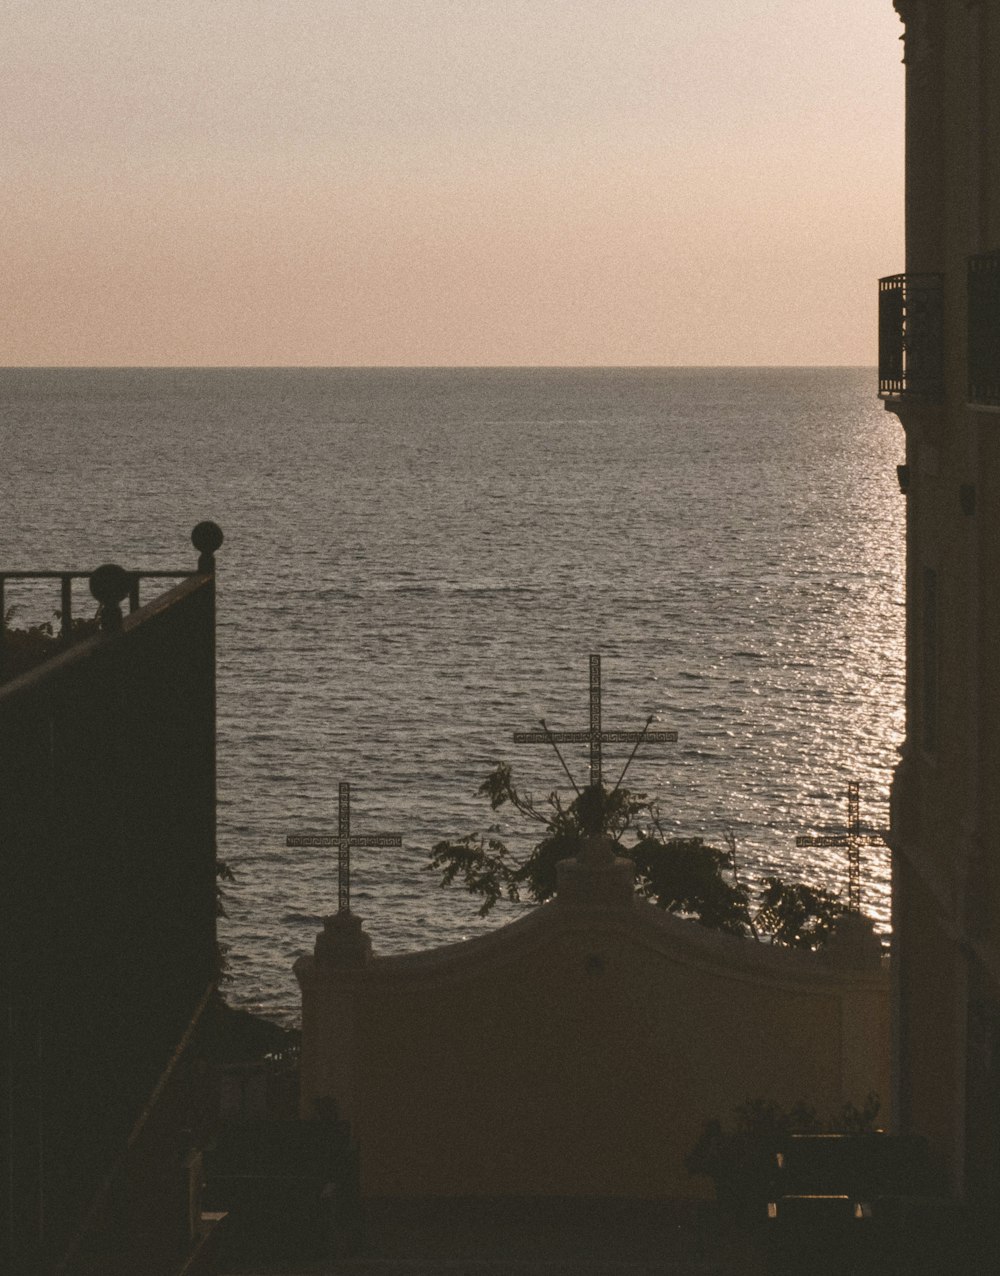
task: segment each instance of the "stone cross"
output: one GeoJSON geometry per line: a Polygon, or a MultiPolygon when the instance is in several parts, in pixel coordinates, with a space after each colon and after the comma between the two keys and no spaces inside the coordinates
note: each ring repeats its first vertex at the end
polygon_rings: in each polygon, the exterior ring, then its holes
{"type": "Polygon", "coordinates": [[[601,655],[591,655],[589,659],[590,667],[590,726],[585,730],[552,732],[541,719],[542,731],[516,732],[513,738],[515,743],[548,743],[553,746],[572,782],[572,778],[558,748],[558,743],[588,743],[590,748],[590,786],[600,786],[602,782],[602,744],[607,743],[631,743],[635,746],[629,759],[629,765],[640,744],[644,742],[657,743],[676,742],[678,737],[676,731],[650,731],[649,726],[653,719],[649,717],[642,731],[602,731],[601,690],[601,655]]]}
{"type": "Polygon", "coordinates": [[[848,912],[861,913],[861,857],[860,850],[861,846],[887,845],[883,831],[862,831],[860,821],[860,782],[855,780],[848,783],[848,818],[846,830],[827,835],[810,834],[796,837],[796,846],[845,848],[848,852],[848,912]]]}
{"type": "Polygon", "coordinates": [[[354,846],[375,847],[398,847],[402,845],[402,835],[387,834],[367,835],[352,835],[350,831],[350,784],[341,782],[338,791],[338,835],[314,834],[287,835],[286,847],[338,847],[338,912],[350,913],[350,848],[354,846]]]}

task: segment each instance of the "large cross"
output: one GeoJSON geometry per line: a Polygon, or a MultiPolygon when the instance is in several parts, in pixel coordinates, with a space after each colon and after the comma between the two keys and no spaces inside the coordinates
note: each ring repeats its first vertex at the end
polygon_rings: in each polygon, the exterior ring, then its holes
{"type": "Polygon", "coordinates": [[[385,834],[373,835],[350,835],[350,784],[341,782],[338,791],[338,835],[314,834],[287,835],[286,847],[338,847],[338,912],[350,912],[350,848],[354,846],[375,847],[398,847],[402,845],[402,835],[385,834]]]}
{"type": "Polygon", "coordinates": [[[886,845],[885,835],[880,831],[862,831],[860,821],[860,782],[855,780],[848,783],[848,818],[846,830],[827,835],[804,835],[796,837],[796,845],[800,846],[845,848],[848,852],[848,911],[856,913],[861,911],[861,846],[886,845]]]}
{"type": "Polygon", "coordinates": [[[548,743],[552,745],[569,776],[568,769],[558,748],[558,743],[588,743],[590,748],[590,786],[600,786],[602,782],[602,744],[607,743],[634,743],[629,763],[642,742],[659,743],[676,742],[678,737],[676,731],[650,731],[649,726],[653,719],[650,715],[642,731],[602,731],[601,684],[601,655],[591,655],[589,659],[590,671],[590,724],[587,730],[554,732],[541,720],[542,731],[515,732],[513,738],[515,743],[548,743]]]}

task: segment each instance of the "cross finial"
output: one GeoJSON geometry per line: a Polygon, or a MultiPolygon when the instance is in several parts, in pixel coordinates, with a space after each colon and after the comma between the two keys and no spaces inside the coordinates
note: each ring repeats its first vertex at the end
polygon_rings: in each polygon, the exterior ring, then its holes
{"type": "Polygon", "coordinates": [[[548,743],[553,747],[574,788],[577,786],[558,747],[559,743],[588,743],[590,752],[590,787],[602,786],[602,744],[607,743],[633,743],[634,747],[616,786],[620,785],[641,743],[656,743],[677,742],[676,731],[650,731],[652,716],[648,718],[645,727],[640,731],[603,731],[602,726],[602,709],[601,656],[593,653],[589,658],[589,685],[590,705],[589,728],[583,731],[568,731],[554,732],[541,720],[542,731],[516,732],[513,738],[515,743],[548,743]]]}
{"type": "Polygon", "coordinates": [[[797,846],[846,848],[848,853],[848,912],[861,913],[861,846],[886,845],[885,833],[878,830],[862,831],[860,820],[860,781],[853,780],[848,783],[847,803],[848,811],[847,826],[845,830],[825,835],[803,835],[795,837],[797,846]]]}
{"type": "Polygon", "coordinates": [[[352,846],[377,847],[398,847],[402,845],[402,836],[393,834],[363,835],[352,835],[350,831],[350,783],[340,782],[338,790],[338,831],[336,835],[320,834],[287,835],[286,847],[338,847],[338,912],[350,912],[350,850],[352,846]]]}
{"type": "Polygon", "coordinates": [[[602,768],[601,731],[602,713],[601,656],[593,653],[589,658],[590,726],[590,783],[592,787],[602,785],[602,768]]]}

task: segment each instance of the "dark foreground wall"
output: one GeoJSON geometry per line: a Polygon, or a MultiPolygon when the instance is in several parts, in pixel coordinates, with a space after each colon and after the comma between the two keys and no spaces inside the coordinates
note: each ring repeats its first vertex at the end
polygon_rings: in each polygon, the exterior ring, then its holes
{"type": "Polygon", "coordinates": [[[9,1042],[0,1049],[2,1196],[0,1207],[0,1269],[49,1272],[70,1243],[103,1177],[111,1170],[138,1115],[215,973],[214,576],[197,575],[126,619],[120,632],[98,634],[0,689],[0,904],[2,927],[2,1012],[9,1042]]]}

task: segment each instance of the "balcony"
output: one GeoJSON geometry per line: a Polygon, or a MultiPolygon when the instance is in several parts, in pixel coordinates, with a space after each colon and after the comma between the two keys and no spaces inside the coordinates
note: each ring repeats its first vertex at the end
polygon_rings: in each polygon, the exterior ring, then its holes
{"type": "Polygon", "coordinates": [[[1000,406],[1000,250],[970,257],[968,263],[968,402],[985,405],[1000,406]]]}
{"type": "Polygon", "coordinates": [[[942,342],[943,278],[940,274],[900,274],[879,279],[879,393],[881,397],[907,396],[936,400],[943,396],[943,346],[942,342]]]}
{"type": "MultiPolygon", "coordinates": [[[[82,618],[74,615],[74,581],[90,580],[92,573],[81,571],[62,571],[0,570],[0,683],[27,670],[81,638],[97,632],[100,627],[98,617],[82,618]],[[60,626],[57,634],[51,620],[23,627],[11,623],[18,610],[16,605],[8,606],[8,582],[31,585],[37,581],[60,581],[60,609],[53,613],[60,626]]],[[[180,579],[196,575],[194,570],[181,569],[177,571],[144,571],[127,573],[129,612],[135,612],[140,606],[140,583],[148,579],[180,579]]]]}

